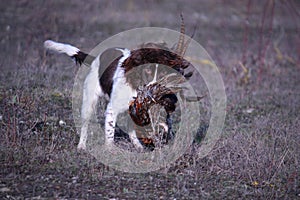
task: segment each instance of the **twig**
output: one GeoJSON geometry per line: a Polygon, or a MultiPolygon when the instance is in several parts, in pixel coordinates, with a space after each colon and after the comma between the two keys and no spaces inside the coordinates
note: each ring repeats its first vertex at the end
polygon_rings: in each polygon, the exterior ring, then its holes
{"type": "Polygon", "coordinates": [[[270,182],[272,182],[273,179],[277,173],[283,162],[286,156],[289,151],[290,150],[286,149],[282,156],[280,160],[280,162],[275,171],[273,175],[269,181],[270,182]]]}

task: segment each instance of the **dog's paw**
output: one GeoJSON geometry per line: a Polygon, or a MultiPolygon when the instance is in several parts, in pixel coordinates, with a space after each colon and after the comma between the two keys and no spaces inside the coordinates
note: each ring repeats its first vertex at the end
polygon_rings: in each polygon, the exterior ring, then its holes
{"type": "Polygon", "coordinates": [[[77,147],[78,150],[82,150],[85,151],[86,149],[86,144],[80,143],[79,143],[77,147]]]}

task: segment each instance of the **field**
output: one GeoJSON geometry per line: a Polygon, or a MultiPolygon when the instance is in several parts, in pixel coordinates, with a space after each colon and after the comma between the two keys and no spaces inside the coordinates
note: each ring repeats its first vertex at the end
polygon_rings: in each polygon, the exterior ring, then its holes
{"type": "Polygon", "coordinates": [[[300,139],[300,36],[300,2],[296,0],[285,1],[273,0],[223,1],[219,0],[178,2],[150,0],[146,1],[79,1],[63,1],[15,0],[0,4],[0,25],[2,29],[0,33],[0,70],[0,199],[208,199],[300,199],[300,153],[299,149],[300,139]],[[72,91],[75,77],[80,67],[65,56],[46,52],[43,47],[43,42],[48,39],[73,44],[88,52],[96,45],[110,36],[129,29],[148,26],[162,27],[180,31],[180,13],[184,13],[186,34],[191,35],[195,26],[197,27],[194,39],[204,47],[218,66],[224,82],[227,97],[226,118],[222,135],[211,152],[203,158],[198,156],[201,143],[196,139],[192,146],[175,162],[157,171],[146,173],[125,173],[104,165],[88,153],[76,149],[79,139],[72,115],[72,91]]]}

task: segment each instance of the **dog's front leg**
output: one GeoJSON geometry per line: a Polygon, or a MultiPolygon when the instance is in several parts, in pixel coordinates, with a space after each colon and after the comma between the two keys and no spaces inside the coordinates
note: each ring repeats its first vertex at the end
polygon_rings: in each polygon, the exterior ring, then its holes
{"type": "MultiPolygon", "coordinates": [[[[109,102],[109,103],[106,110],[105,117],[105,145],[109,147],[110,146],[112,146],[114,141],[114,137],[116,122],[118,114],[119,114],[118,111],[113,109],[112,102],[109,102]]],[[[137,149],[143,149],[143,147],[136,135],[136,133],[134,129],[133,129],[128,133],[132,142],[137,149]]]]}
{"type": "Polygon", "coordinates": [[[143,145],[142,145],[137,137],[136,132],[135,130],[130,130],[132,131],[128,131],[130,132],[128,133],[131,140],[136,149],[141,150],[143,149],[143,145]]]}
{"type": "Polygon", "coordinates": [[[112,102],[109,102],[108,106],[107,104],[107,107],[105,115],[105,144],[106,146],[110,146],[113,145],[114,139],[115,126],[116,124],[117,114],[113,109],[112,102]]]}

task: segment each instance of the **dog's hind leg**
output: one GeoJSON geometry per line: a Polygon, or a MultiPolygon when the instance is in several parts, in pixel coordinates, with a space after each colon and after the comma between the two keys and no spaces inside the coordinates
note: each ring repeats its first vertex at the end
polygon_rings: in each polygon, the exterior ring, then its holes
{"type": "Polygon", "coordinates": [[[96,107],[99,96],[103,96],[103,93],[99,83],[98,73],[99,63],[99,59],[96,58],[92,64],[91,69],[85,80],[83,90],[83,98],[81,112],[82,126],[81,128],[80,139],[79,143],[77,147],[79,149],[86,149],[86,143],[88,135],[88,127],[90,119],[96,109],[96,107]]]}

